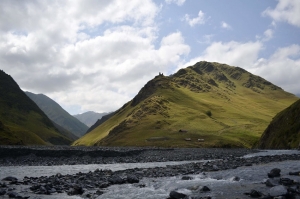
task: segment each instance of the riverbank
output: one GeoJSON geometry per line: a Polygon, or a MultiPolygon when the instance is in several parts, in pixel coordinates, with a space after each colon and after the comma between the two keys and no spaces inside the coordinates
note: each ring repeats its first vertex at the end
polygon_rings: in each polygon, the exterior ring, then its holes
{"type": "Polygon", "coordinates": [[[154,162],[179,161],[204,160],[221,159],[225,157],[240,157],[252,153],[258,152],[258,150],[244,149],[225,149],[211,148],[207,149],[199,148],[155,148],[121,147],[72,147],[64,146],[52,147],[38,146],[28,147],[24,146],[20,147],[16,146],[0,146],[0,166],[21,166],[25,165],[32,166],[70,165],[85,164],[100,164],[123,163],[154,162]]]}

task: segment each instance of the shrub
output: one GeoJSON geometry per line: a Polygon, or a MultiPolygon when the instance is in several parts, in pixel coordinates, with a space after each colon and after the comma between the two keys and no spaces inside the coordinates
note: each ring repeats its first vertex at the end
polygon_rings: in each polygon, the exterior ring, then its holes
{"type": "Polygon", "coordinates": [[[206,115],[210,117],[212,116],[212,112],[209,110],[210,111],[206,111],[206,115]]]}

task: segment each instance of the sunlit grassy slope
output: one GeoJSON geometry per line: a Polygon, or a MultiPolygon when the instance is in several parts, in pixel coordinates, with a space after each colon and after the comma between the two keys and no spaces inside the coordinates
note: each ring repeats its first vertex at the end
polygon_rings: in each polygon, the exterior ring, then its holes
{"type": "Polygon", "coordinates": [[[0,145],[11,145],[15,144],[22,145],[48,145],[65,144],[69,144],[73,141],[69,138],[64,136],[56,129],[51,121],[47,117],[38,107],[34,102],[27,97],[25,93],[21,90],[17,84],[11,77],[0,70],[0,145]]]}
{"type": "Polygon", "coordinates": [[[199,62],[193,66],[180,70],[175,74],[167,77],[162,75],[157,76],[143,87],[136,97],[121,108],[109,119],[81,138],[73,143],[73,145],[94,145],[117,146],[152,146],[175,147],[252,147],[258,140],[262,133],[276,113],[285,108],[297,100],[298,98],[265,80],[246,71],[240,68],[217,63],[199,62]]]}

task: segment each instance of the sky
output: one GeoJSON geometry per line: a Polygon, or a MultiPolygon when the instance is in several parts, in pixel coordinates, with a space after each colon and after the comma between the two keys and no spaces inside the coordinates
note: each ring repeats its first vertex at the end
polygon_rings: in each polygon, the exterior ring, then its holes
{"type": "Polygon", "coordinates": [[[42,93],[53,99],[71,114],[79,114],[87,111],[104,112],[114,111],[133,98],[146,83],[161,72],[167,75],[173,74],[181,68],[193,65],[200,61],[218,62],[241,67],[254,74],[262,77],[289,92],[300,95],[300,0],[229,0],[225,1],[215,0],[75,0],[0,0],[0,69],[12,76],[23,90],[35,93],[42,93]]]}

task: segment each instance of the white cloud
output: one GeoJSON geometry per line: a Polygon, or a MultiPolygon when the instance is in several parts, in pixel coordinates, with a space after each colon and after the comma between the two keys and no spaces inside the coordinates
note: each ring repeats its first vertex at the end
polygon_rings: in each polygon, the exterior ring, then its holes
{"type": "Polygon", "coordinates": [[[193,18],[189,18],[191,17],[187,14],[185,15],[184,20],[192,27],[198,24],[205,24],[205,14],[200,10],[197,17],[193,18]]]}
{"type": "Polygon", "coordinates": [[[258,57],[259,52],[261,51],[263,46],[262,43],[258,42],[253,42],[241,43],[233,41],[227,43],[219,42],[215,42],[208,46],[202,54],[201,56],[194,58],[184,65],[184,67],[192,65],[199,61],[205,60],[205,61],[225,63],[230,65],[242,67],[247,69],[252,68],[258,57]]]}
{"type": "Polygon", "coordinates": [[[277,49],[276,52],[267,59],[260,59],[257,61],[256,68],[252,71],[256,74],[261,76],[275,84],[280,86],[287,91],[295,93],[299,93],[300,77],[299,79],[300,69],[300,45],[291,45],[289,46],[277,49]]]}
{"type": "Polygon", "coordinates": [[[231,26],[227,23],[223,21],[221,23],[221,27],[225,29],[231,29],[231,26]]]}
{"type": "MultiPolygon", "coordinates": [[[[66,104],[72,100],[76,104],[82,104],[83,110],[103,110],[108,111],[116,109],[120,107],[126,102],[130,100],[140,89],[144,84],[160,72],[166,73],[169,67],[178,64],[181,56],[189,53],[190,49],[184,42],[182,35],[178,32],[170,34],[162,39],[160,47],[156,50],[152,43],[140,36],[136,30],[132,29],[130,33],[115,32],[87,41],[82,42],[76,46],[65,49],[64,55],[73,55],[69,59],[67,65],[71,65],[79,70],[85,70],[91,73],[84,76],[73,83],[75,90],[71,89],[70,95],[61,101],[66,104]],[[105,50],[100,49],[96,50],[100,46],[108,46],[105,50]],[[84,66],[88,61],[92,62],[88,66],[84,66]],[[90,50],[94,54],[85,53],[90,50]]],[[[57,93],[61,96],[65,93],[63,91],[57,93]]]]}
{"type": "Polygon", "coordinates": [[[267,41],[273,38],[274,30],[270,29],[268,29],[264,32],[264,36],[265,36],[263,40],[266,41],[267,41]]]}
{"type": "Polygon", "coordinates": [[[157,40],[157,28],[154,22],[156,16],[160,9],[150,0],[141,1],[133,0],[129,3],[123,0],[109,1],[82,0],[70,1],[24,1],[17,2],[13,1],[0,1],[0,8],[0,38],[0,67],[15,79],[22,89],[38,93],[44,93],[66,107],[76,107],[82,109],[70,113],[76,113],[89,110],[98,111],[112,111],[118,108],[133,97],[146,82],[160,72],[167,72],[168,68],[178,64],[181,58],[189,53],[190,47],[186,45],[180,32],[172,33],[162,38],[160,45],[156,46],[157,40]]]}
{"type": "Polygon", "coordinates": [[[295,26],[300,27],[300,19],[299,15],[300,11],[300,1],[298,0],[279,0],[279,1],[275,9],[267,8],[263,13],[264,16],[268,16],[272,18],[273,20],[278,21],[284,21],[289,23],[290,24],[295,26]]]}
{"type": "Polygon", "coordinates": [[[178,5],[178,6],[182,6],[185,2],[187,0],[166,0],[164,1],[168,4],[174,3],[178,5]]]}

